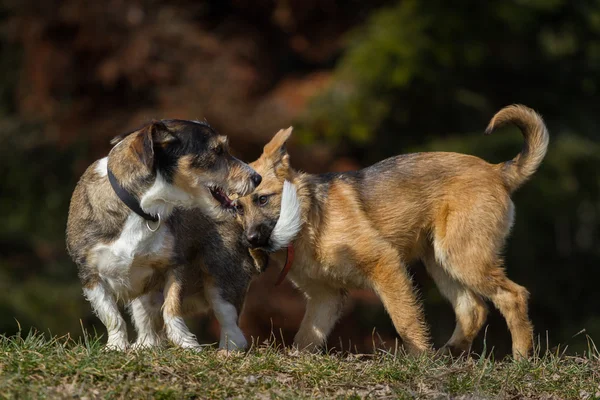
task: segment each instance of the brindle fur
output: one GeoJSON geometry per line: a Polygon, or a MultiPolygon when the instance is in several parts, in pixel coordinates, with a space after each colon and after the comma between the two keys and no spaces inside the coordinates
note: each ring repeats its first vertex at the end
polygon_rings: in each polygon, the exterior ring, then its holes
{"type": "MultiPolygon", "coordinates": [[[[540,116],[524,106],[509,106],[496,113],[486,132],[506,123],[514,123],[521,128],[526,142],[522,151],[514,160],[494,165],[471,155],[436,152],[409,154],[392,157],[360,171],[317,175],[296,172],[290,166],[285,144],[291,133],[291,129],[280,131],[265,148],[260,158],[250,165],[264,178],[256,193],[240,200],[241,219],[251,247],[269,250],[271,231],[281,212],[281,194],[284,181],[288,180],[296,186],[303,216],[303,228],[293,242],[296,257],[288,277],[306,294],[308,302],[305,315],[294,343],[300,348],[315,349],[322,345],[339,317],[347,288],[371,287],[378,293],[408,351],[414,354],[430,350],[430,338],[421,307],[406,268],[409,263],[420,259],[444,296],[452,303],[456,316],[456,329],[444,349],[453,352],[467,351],[486,320],[487,310],[484,299],[490,299],[506,319],[513,341],[514,358],[527,356],[532,348],[532,325],[528,317],[527,290],[508,279],[503,268],[501,252],[514,220],[514,206],[509,196],[534,173],[545,155],[548,143],[548,133],[540,116]],[[261,195],[269,199],[261,206],[261,195]]],[[[285,252],[280,251],[270,255],[280,263],[285,252]]],[[[259,256],[260,250],[252,250],[259,256]]]]}
{"type": "MultiPolygon", "coordinates": [[[[182,321],[183,313],[195,311],[198,305],[231,304],[240,315],[249,282],[256,269],[253,259],[241,241],[242,229],[229,210],[224,210],[203,184],[219,185],[229,192],[243,195],[252,191],[261,179],[252,169],[229,154],[226,138],[219,135],[207,124],[189,121],[169,120],[149,124],[141,129],[115,138],[107,160],[96,161],[84,173],[72,196],[67,227],[67,248],[79,269],[79,275],[85,291],[101,290],[107,293],[107,302],[93,305],[109,331],[109,346],[120,349],[127,347],[122,316],[113,313],[106,317],[99,309],[104,303],[107,308],[114,307],[117,300],[123,300],[130,304],[140,347],[157,345],[161,335],[158,331],[163,325],[163,319],[182,321]],[[141,200],[141,204],[160,177],[167,183],[166,191],[147,207],[162,214],[163,221],[156,235],[161,245],[155,249],[124,249],[134,253],[130,266],[113,271],[101,262],[98,245],[112,246],[119,239],[127,225],[132,223],[148,236],[144,220],[135,214],[115,195],[103,168],[106,164],[111,169],[121,185],[141,200]],[[170,191],[178,191],[185,200],[169,204],[170,191]]],[[[192,334],[187,339],[178,341],[173,333],[169,338],[181,346],[199,348],[192,334]]],[[[239,348],[246,346],[245,340],[240,338],[239,348]]],[[[230,343],[222,338],[221,345],[227,347],[230,343]]],[[[149,236],[152,245],[155,237],[149,236]]]]}

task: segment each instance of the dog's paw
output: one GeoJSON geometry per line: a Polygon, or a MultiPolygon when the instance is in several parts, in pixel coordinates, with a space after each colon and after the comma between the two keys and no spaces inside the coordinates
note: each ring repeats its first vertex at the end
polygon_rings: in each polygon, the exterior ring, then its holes
{"type": "Polygon", "coordinates": [[[236,325],[227,330],[227,327],[222,328],[221,336],[219,344],[219,348],[228,350],[233,351],[244,351],[248,347],[248,343],[243,333],[236,325]]]}
{"type": "Polygon", "coordinates": [[[135,350],[140,350],[149,349],[153,348],[160,347],[162,343],[161,339],[158,337],[145,337],[143,338],[138,338],[134,344],[132,345],[132,349],[135,350]]]}
{"type": "Polygon", "coordinates": [[[129,348],[129,344],[127,342],[121,341],[110,341],[106,344],[105,349],[111,351],[125,351],[129,348]]]}
{"type": "Polygon", "coordinates": [[[219,349],[222,350],[229,351],[242,352],[246,350],[248,346],[248,342],[243,335],[239,335],[235,337],[227,335],[221,339],[219,345],[219,349]]]}
{"type": "Polygon", "coordinates": [[[298,343],[295,342],[292,347],[294,351],[298,354],[303,353],[315,354],[319,354],[323,352],[323,347],[319,345],[317,345],[313,343],[304,344],[298,343]]]}
{"type": "Polygon", "coordinates": [[[175,345],[183,349],[190,350],[194,352],[200,352],[204,349],[202,347],[197,341],[193,340],[187,340],[189,341],[184,341],[175,345]]]}

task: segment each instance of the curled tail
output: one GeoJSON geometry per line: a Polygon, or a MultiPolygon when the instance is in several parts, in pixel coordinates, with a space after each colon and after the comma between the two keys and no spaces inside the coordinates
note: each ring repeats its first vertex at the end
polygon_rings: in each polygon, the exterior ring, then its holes
{"type": "Polygon", "coordinates": [[[514,159],[505,162],[498,165],[504,180],[510,192],[514,191],[533,175],[541,163],[546,153],[549,140],[549,134],[541,116],[531,109],[522,105],[512,105],[504,108],[494,115],[485,132],[487,134],[491,134],[495,129],[508,123],[513,123],[521,130],[524,137],[524,145],[522,150],[514,159]]]}

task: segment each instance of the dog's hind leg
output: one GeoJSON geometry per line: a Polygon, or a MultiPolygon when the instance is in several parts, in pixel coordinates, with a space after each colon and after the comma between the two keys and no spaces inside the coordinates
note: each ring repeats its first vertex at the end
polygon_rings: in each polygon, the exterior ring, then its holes
{"type": "Polygon", "coordinates": [[[528,293],[526,289],[507,278],[499,254],[512,222],[512,203],[507,202],[504,206],[494,203],[492,199],[475,205],[467,210],[461,209],[447,216],[446,222],[434,235],[434,245],[436,258],[450,276],[475,293],[491,300],[505,318],[512,337],[512,352],[515,359],[527,357],[533,346],[533,328],[528,316],[528,293]]]}
{"type": "Polygon", "coordinates": [[[169,340],[178,346],[199,351],[202,349],[194,336],[189,330],[184,320],[182,310],[182,292],[181,271],[176,270],[172,270],[168,273],[165,286],[164,293],[163,317],[164,321],[166,334],[169,340]]]}
{"type": "Polygon", "coordinates": [[[306,310],[298,332],[295,336],[294,341],[294,346],[300,350],[313,351],[319,350],[325,343],[328,336],[338,320],[342,316],[343,307],[346,297],[346,291],[329,287],[316,283],[303,287],[307,300],[306,310]]]}
{"type": "Polygon", "coordinates": [[[117,350],[125,350],[128,346],[127,329],[126,324],[120,312],[115,298],[109,289],[105,287],[105,285],[101,280],[90,287],[84,287],[83,291],[85,296],[91,304],[95,313],[105,326],[108,332],[107,348],[117,350]]]}
{"type": "Polygon", "coordinates": [[[456,319],[456,325],[452,336],[444,346],[442,351],[458,356],[465,352],[469,352],[472,343],[485,322],[487,317],[487,308],[485,303],[481,297],[450,276],[444,271],[442,266],[436,261],[432,251],[422,259],[430,276],[432,277],[441,293],[445,298],[449,300],[453,307],[456,319]]]}
{"type": "Polygon", "coordinates": [[[161,293],[155,292],[150,292],[135,299],[128,305],[137,334],[137,338],[133,346],[135,349],[150,348],[160,345],[163,320],[161,313],[161,309],[163,302],[163,297],[161,293]]]}
{"type": "Polygon", "coordinates": [[[227,350],[242,350],[246,348],[248,344],[244,335],[238,325],[239,315],[243,301],[243,292],[236,295],[242,294],[241,299],[227,299],[223,296],[219,287],[207,283],[205,289],[206,296],[220,325],[221,330],[220,337],[219,348],[227,350]],[[237,308],[233,303],[238,304],[237,308]]]}
{"type": "Polygon", "coordinates": [[[505,318],[512,337],[512,348],[513,358],[517,359],[526,358],[529,354],[533,345],[533,327],[528,317],[528,291],[523,287],[513,282],[506,277],[503,268],[498,264],[491,264],[494,266],[487,266],[485,270],[481,270],[476,268],[470,268],[471,273],[466,273],[456,276],[458,280],[474,292],[491,300],[505,318]]]}

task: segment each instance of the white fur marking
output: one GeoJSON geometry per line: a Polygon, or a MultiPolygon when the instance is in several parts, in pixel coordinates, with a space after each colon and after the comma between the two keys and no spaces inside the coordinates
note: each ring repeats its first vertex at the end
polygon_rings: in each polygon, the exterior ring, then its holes
{"type": "Polygon", "coordinates": [[[137,332],[137,338],[133,346],[136,349],[150,348],[160,345],[161,339],[160,333],[157,330],[157,326],[162,325],[162,321],[160,309],[161,307],[160,303],[154,304],[152,300],[152,293],[141,296],[133,300],[129,305],[130,312],[137,332]]]}
{"type": "Polygon", "coordinates": [[[246,348],[248,344],[246,339],[238,324],[238,314],[235,306],[225,300],[220,296],[219,289],[215,288],[211,288],[206,290],[211,300],[213,310],[216,317],[219,322],[221,329],[219,348],[229,350],[242,350],[246,348]]]}
{"type": "Polygon", "coordinates": [[[192,195],[168,183],[160,173],[157,173],[154,183],[142,197],[140,203],[140,205],[144,211],[152,215],[160,214],[163,219],[166,219],[173,211],[176,206],[180,206],[184,207],[193,204],[193,199],[192,195]]]}
{"type": "Polygon", "coordinates": [[[108,157],[105,157],[97,161],[95,169],[95,172],[102,177],[107,176],[107,165],[108,157]]]}
{"type": "Polygon", "coordinates": [[[211,217],[216,218],[221,210],[221,206],[215,206],[216,202],[206,187],[200,187],[206,185],[196,181],[196,184],[199,188],[197,197],[168,183],[160,173],[158,172],[154,183],[142,197],[140,203],[141,208],[146,212],[152,215],[160,214],[162,219],[166,220],[176,207],[189,208],[199,207],[205,214],[211,217]]]}
{"type": "Polygon", "coordinates": [[[107,347],[111,349],[120,350],[125,350],[128,345],[127,332],[126,325],[119,311],[118,307],[114,298],[107,293],[101,282],[90,289],[84,289],[84,295],[91,304],[94,311],[98,317],[106,327],[108,332],[108,336],[107,347]]]}
{"type": "Polygon", "coordinates": [[[117,296],[127,299],[131,291],[137,291],[139,285],[143,284],[146,279],[153,270],[142,266],[133,266],[136,257],[154,254],[161,254],[170,239],[171,234],[163,224],[154,234],[145,227],[145,221],[135,213],[131,212],[126,221],[119,237],[109,244],[98,244],[92,251],[95,264],[99,274],[111,288],[117,296]]]}
{"type": "Polygon", "coordinates": [[[280,215],[278,220],[271,234],[271,243],[272,251],[278,250],[289,245],[290,242],[294,240],[296,236],[299,232],[302,226],[300,203],[295,185],[286,180],[284,183],[282,195],[280,215]]]}
{"type": "Polygon", "coordinates": [[[167,337],[175,344],[183,348],[187,348],[200,351],[201,347],[197,341],[194,334],[190,332],[183,318],[178,316],[176,317],[170,316],[163,312],[163,315],[167,337]]]}

